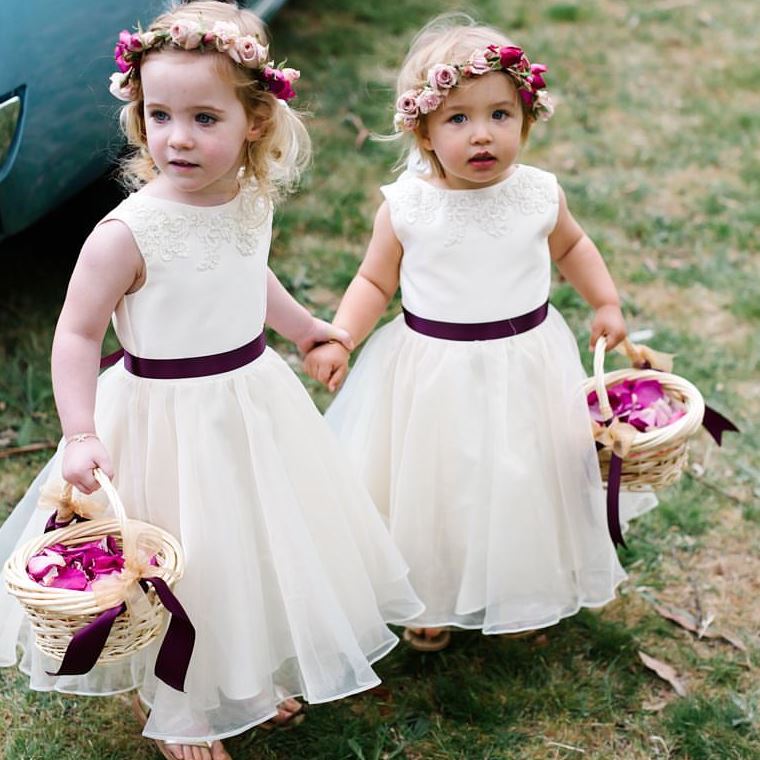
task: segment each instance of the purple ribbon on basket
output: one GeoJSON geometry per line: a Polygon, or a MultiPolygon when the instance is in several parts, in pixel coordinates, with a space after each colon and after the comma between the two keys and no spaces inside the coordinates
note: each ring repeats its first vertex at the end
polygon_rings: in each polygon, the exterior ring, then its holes
{"type": "Polygon", "coordinates": [[[72,524],[86,521],[90,519],[77,514],[74,514],[69,520],[61,522],[56,522],[57,513],[53,512],[50,516],[45,526],[43,533],[47,533],[62,528],[67,527],[72,524]]]}
{"type": "MultiPolygon", "coordinates": [[[[152,584],[161,602],[171,615],[170,622],[157,656],[154,672],[157,678],[178,691],[184,691],[184,683],[195,643],[195,629],[184,609],[165,581],[158,577],[148,577],[139,581],[141,587],[147,594],[147,583],[152,584]]],[[[94,667],[104,647],[116,618],[128,609],[126,603],[122,603],[106,610],[74,634],[66,650],[59,671],[47,673],[53,676],[85,674],[94,667]]]]}
{"type": "MultiPolygon", "coordinates": [[[[619,504],[622,476],[622,459],[615,453],[611,451],[607,483],[607,516],[609,533],[614,545],[618,545],[627,548],[622,532],[620,521],[619,504]]],[[[709,406],[705,405],[705,411],[703,416],[702,425],[720,447],[722,443],[722,434],[727,431],[740,432],[737,426],[727,418],[709,406]]],[[[603,424],[608,426],[613,420],[609,420],[603,424]]],[[[604,448],[597,441],[597,449],[604,448]]]]}

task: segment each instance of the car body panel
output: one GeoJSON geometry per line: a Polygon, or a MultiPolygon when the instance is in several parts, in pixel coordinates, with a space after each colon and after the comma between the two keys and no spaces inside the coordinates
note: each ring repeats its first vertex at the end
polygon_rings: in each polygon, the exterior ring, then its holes
{"type": "MultiPolygon", "coordinates": [[[[123,144],[117,121],[119,103],[108,93],[109,77],[115,70],[113,51],[120,30],[135,28],[138,21],[145,26],[168,6],[165,0],[124,0],[118,3],[99,0],[0,0],[0,119],[5,115],[0,131],[9,130],[15,108],[2,109],[2,104],[14,97],[22,102],[13,140],[0,164],[0,240],[21,231],[103,174],[116,158],[123,144]]],[[[248,6],[266,20],[271,19],[284,0],[249,1],[248,6]]]]}

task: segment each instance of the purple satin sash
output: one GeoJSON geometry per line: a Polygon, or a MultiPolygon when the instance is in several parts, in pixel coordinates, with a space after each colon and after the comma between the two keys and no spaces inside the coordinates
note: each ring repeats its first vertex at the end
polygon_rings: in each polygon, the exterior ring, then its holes
{"type": "Polygon", "coordinates": [[[222,353],[203,356],[171,359],[153,359],[138,357],[122,349],[102,358],[100,364],[101,369],[113,366],[123,355],[125,369],[136,376],[154,379],[177,379],[201,377],[232,371],[252,362],[262,354],[266,347],[266,337],[263,331],[254,340],[238,348],[222,353]]]}
{"type": "Polygon", "coordinates": [[[404,308],[403,312],[405,321],[408,327],[414,331],[435,338],[458,341],[480,341],[498,339],[512,336],[529,331],[542,323],[547,317],[549,306],[548,302],[527,313],[508,319],[492,322],[470,323],[454,323],[432,320],[416,316],[404,308]]]}
{"type": "MultiPolygon", "coordinates": [[[[147,591],[147,583],[152,584],[160,600],[171,616],[170,622],[157,656],[154,670],[155,676],[177,691],[184,691],[184,682],[194,647],[195,630],[184,609],[164,580],[158,577],[150,577],[139,581],[143,591],[147,591]]],[[[70,642],[57,672],[46,672],[52,676],[86,674],[94,667],[106,643],[115,619],[126,610],[126,602],[104,611],[93,620],[75,633],[70,642]]]]}

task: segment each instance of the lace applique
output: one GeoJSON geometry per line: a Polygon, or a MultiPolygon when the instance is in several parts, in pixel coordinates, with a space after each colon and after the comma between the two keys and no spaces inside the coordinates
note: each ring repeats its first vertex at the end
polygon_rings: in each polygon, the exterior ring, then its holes
{"type": "Polygon", "coordinates": [[[240,204],[228,213],[209,213],[207,209],[194,209],[185,205],[181,211],[173,211],[138,202],[131,203],[125,217],[134,234],[142,255],[148,263],[156,259],[165,262],[190,258],[194,251],[199,251],[196,269],[201,272],[213,269],[219,264],[223,248],[232,248],[242,256],[253,256],[267,244],[268,237],[265,233],[271,210],[271,203],[267,197],[259,195],[250,190],[241,190],[240,204]]]}
{"type": "Polygon", "coordinates": [[[444,221],[446,230],[444,245],[449,246],[462,242],[469,226],[474,225],[494,238],[502,237],[510,231],[517,215],[542,214],[558,203],[556,185],[547,179],[547,175],[523,170],[511,181],[507,181],[492,192],[482,192],[452,191],[436,187],[419,178],[397,183],[389,200],[394,214],[402,223],[410,225],[430,225],[440,221],[444,221]]]}

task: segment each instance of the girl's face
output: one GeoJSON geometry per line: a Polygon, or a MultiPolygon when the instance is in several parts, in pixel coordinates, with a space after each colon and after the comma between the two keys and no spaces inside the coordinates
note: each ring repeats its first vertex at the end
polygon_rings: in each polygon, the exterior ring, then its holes
{"type": "Polygon", "coordinates": [[[197,205],[216,205],[232,199],[238,191],[237,175],[242,163],[245,143],[260,136],[254,121],[248,116],[231,83],[220,75],[215,54],[199,54],[186,51],[163,51],[146,57],[141,66],[141,75],[148,149],[160,173],[155,182],[161,185],[168,198],[197,205]]]}
{"type": "Polygon", "coordinates": [[[470,189],[484,187],[497,183],[509,175],[520,150],[523,113],[517,90],[508,76],[497,71],[464,80],[464,84],[451,90],[439,108],[427,116],[422,144],[428,150],[434,152],[445,172],[443,180],[446,186],[455,189],[470,189]]]}

